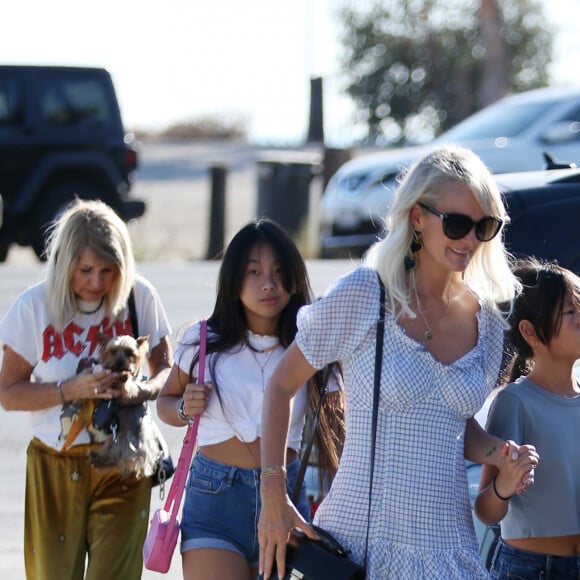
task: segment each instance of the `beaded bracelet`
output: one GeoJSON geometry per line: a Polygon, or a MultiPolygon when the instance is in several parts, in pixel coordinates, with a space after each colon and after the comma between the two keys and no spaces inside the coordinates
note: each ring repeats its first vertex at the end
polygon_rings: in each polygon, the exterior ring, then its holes
{"type": "Polygon", "coordinates": [[[57,382],[55,386],[57,394],[61,403],[64,404],[66,402],[62,392],[62,385],[64,381],[62,380],[57,381],[57,382]]]}
{"type": "Polygon", "coordinates": [[[184,424],[189,425],[193,424],[193,419],[188,415],[186,414],[185,409],[185,402],[183,397],[179,397],[177,404],[177,414],[179,418],[184,424]]]}
{"type": "Polygon", "coordinates": [[[493,488],[493,490],[495,494],[500,500],[504,501],[508,501],[512,496],[505,497],[499,494],[499,493],[496,486],[496,478],[494,478],[492,482],[493,488]]]}
{"type": "Polygon", "coordinates": [[[260,479],[263,479],[268,476],[281,474],[285,476],[286,474],[286,467],[283,465],[274,465],[265,468],[261,471],[260,475],[260,479]]]}

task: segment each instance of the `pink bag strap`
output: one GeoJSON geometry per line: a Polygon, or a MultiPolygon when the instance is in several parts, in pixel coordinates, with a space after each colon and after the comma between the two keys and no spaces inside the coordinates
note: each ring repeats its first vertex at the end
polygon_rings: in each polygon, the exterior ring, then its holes
{"type": "MultiPolygon", "coordinates": [[[[192,423],[188,426],[172,482],[166,501],[164,508],[170,515],[170,523],[176,520],[183,495],[191,461],[196,442],[200,415],[196,415],[192,423]]],[[[200,328],[200,339],[197,382],[202,385],[204,381],[207,336],[207,320],[202,320],[200,328]]]]}

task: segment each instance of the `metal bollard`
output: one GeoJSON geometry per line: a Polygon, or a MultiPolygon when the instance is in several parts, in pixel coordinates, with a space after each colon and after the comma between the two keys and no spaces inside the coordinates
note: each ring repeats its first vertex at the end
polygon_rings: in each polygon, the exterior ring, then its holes
{"type": "Polygon", "coordinates": [[[210,170],[211,176],[211,189],[210,212],[208,244],[206,255],[206,260],[211,260],[220,259],[224,249],[225,227],[225,201],[226,179],[227,169],[223,166],[212,166],[210,170]]]}

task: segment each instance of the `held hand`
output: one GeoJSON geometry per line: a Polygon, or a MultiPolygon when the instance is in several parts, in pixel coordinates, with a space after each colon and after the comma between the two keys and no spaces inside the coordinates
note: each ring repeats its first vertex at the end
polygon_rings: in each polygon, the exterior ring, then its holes
{"type": "Polygon", "coordinates": [[[509,496],[522,493],[526,491],[528,487],[534,483],[534,471],[538,464],[539,460],[539,456],[533,445],[518,445],[512,441],[507,441],[502,446],[498,466],[499,472],[496,479],[496,486],[502,495],[509,496]]]}
{"type": "Polygon", "coordinates": [[[192,383],[188,383],[183,394],[184,406],[184,411],[188,417],[193,417],[201,414],[205,411],[210,396],[213,390],[213,384],[210,383],[203,385],[192,383]]]}
{"type": "MultiPolygon", "coordinates": [[[[262,493],[262,505],[260,513],[258,527],[259,549],[259,573],[264,580],[269,580],[275,560],[279,579],[283,578],[285,571],[285,561],[287,544],[291,533],[294,528],[299,528],[309,537],[313,539],[320,539],[313,529],[304,519],[296,509],[286,494],[282,498],[278,492],[272,499],[266,500],[268,493],[262,493]]],[[[262,489],[265,483],[262,482],[262,489]]]]}
{"type": "Polygon", "coordinates": [[[535,469],[538,465],[539,461],[539,455],[533,445],[521,445],[518,450],[519,454],[518,462],[522,462],[528,469],[522,477],[516,488],[516,494],[524,493],[530,486],[534,484],[535,473],[535,469]]]}

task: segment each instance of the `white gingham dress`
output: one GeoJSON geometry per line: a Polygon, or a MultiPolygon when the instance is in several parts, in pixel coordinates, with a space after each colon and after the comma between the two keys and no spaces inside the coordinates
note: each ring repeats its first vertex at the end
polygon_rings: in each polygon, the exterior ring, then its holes
{"type": "MultiPolygon", "coordinates": [[[[481,303],[478,315],[478,339],[475,348],[451,365],[441,364],[419,343],[408,337],[387,310],[385,317],[385,331],[372,506],[367,563],[367,579],[461,579],[490,578],[479,556],[469,501],[464,455],[464,422],[479,410],[497,379],[503,347],[503,323],[489,308],[481,303]]],[[[362,266],[337,281],[324,297],[299,311],[297,343],[306,358],[316,369],[333,360],[342,360],[344,368],[347,436],[338,472],[329,493],[317,511],[314,522],[329,531],[352,552],[354,561],[364,562],[367,521],[376,327],[379,309],[379,285],[375,270],[362,266]]]]}

